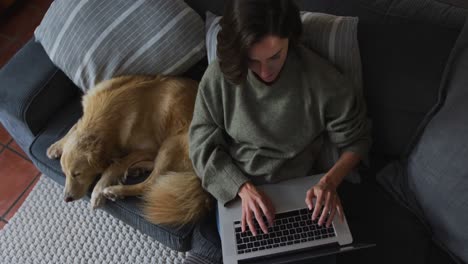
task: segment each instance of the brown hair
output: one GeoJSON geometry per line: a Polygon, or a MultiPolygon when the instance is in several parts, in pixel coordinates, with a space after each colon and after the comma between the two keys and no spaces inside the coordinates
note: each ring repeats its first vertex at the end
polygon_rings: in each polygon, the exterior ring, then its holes
{"type": "Polygon", "coordinates": [[[236,84],[240,84],[245,80],[248,70],[248,51],[251,46],[267,35],[273,35],[282,38],[288,38],[292,45],[296,44],[300,37],[302,32],[302,25],[298,8],[292,0],[230,0],[226,2],[223,16],[220,22],[221,29],[217,37],[218,42],[217,47],[217,56],[219,60],[221,70],[226,79],[236,84]]]}

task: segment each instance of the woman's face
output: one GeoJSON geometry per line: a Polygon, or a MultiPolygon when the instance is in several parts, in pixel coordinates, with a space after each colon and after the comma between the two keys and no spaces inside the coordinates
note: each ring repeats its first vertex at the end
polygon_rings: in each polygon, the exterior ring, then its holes
{"type": "Polygon", "coordinates": [[[271,83],[275,81],[279,75],[281,71],[287,56],[289,42],[288,38],[280,38],[276,36],[268,35],[252,46],[249,51],[248,58],[248,65],[249,69],[253,71],[259,79],[266,83],[271,83]]]}

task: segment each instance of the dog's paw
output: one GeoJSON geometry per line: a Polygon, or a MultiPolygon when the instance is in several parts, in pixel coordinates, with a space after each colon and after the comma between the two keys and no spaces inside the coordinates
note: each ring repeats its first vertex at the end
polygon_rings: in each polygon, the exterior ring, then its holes
{"type": "Polygon", "coordinates": [[[102,192],[105,197],[110,200],[115,201],[118,199],[122,199],[123,197],[117,194],[116,193],[113,186],[109,186],[111,187],[106,187],[102,192]]]}
{"type": "Polygon", "coordinates": [[[58,145],[56,142],[55,144],[51,145],[47,150],[47,157],[50,159],[56,159],[60,158],[62,154],[62,150],[58,145]]]}
{"type": "Polygon", "coordinates": [[[103,207],[105,203],[106,199],[102,192],[93,191],[90,202],[91,204],[91,209],[95,210],[95,209],[103,207]]]}

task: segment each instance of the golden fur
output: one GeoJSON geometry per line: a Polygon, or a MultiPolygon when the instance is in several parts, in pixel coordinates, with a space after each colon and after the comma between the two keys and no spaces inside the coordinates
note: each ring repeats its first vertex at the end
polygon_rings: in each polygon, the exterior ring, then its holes
{"type": "Polygon", "coordinates": [[[106,198],[113,200],[127,196],[143,196],[143,212],[147,220],[155,224],[183,225],[198,219],[209,210],[211,202],[209,194],[202,189],[199,178],[195,175],[188,153],[188,130],[192,118],[197,89],[197,82],[188,79],[164,76],[124,76],[102,82],[84,96],[82,102],[84,114],[63,138],[49,147],[47,154],[49,158],[60,158],[62,169],[66,177],[65,198],[67,202],[82,198],[94,182],[98,179],[91,196],[92,209],[102,206],[106,198]],[[151,174],[144,182],[133,185],[122,185],[124,177],[130,176],[140,170],[150,170],[151,174]]]}

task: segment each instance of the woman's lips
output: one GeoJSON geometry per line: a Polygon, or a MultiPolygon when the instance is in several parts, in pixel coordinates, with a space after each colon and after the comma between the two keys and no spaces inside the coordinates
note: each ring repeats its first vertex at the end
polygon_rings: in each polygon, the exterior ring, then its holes
{"type": "Polygon", "coordinates": [[[274,78],[274,74],[271,74],[269,75],[262,80],[269,82],[267,81],[272,81],[274,78]]]}

